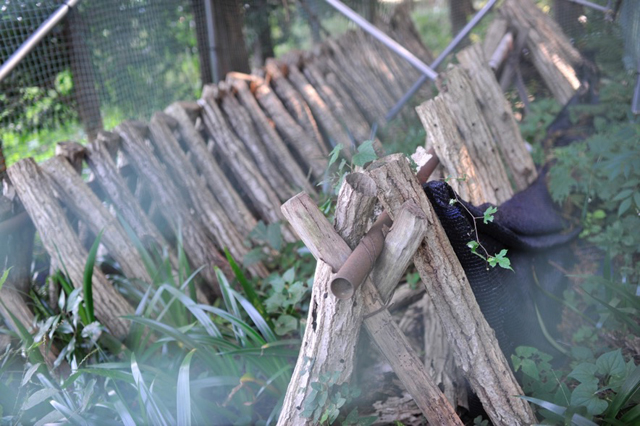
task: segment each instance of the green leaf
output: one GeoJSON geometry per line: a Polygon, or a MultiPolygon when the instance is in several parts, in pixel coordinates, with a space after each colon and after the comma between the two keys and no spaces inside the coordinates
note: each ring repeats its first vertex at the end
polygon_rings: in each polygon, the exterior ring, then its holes
{"type": "Polygon", "coordinates": [[[267,228],[267,241],[270,246],[277,251],[281,250],[282,245],[281,224],[279,223],[270,223],[267,228]]]}
{"type": "Polygon", "coordinates": [[[581,383],[598,384],[599,380],[595,375],[598,370],[597,366],[591,363],[582,363],[577,366],[571,371],[568,376],[575,379],[581,383]]]}
{"type": "Polygon", "coordinates": [[[267,311],[260,298],[256,292],[253,285],[249,281],[237,263],[236,263],[228,249],[225,249],[225,255],[233,271],[236,278],[240,284],[242,288],[244,293],[247,297],[250,302],[258,311],[263,317],[267,318],[267,311]]]}
{"type": "Polygon", "coordinates": [[[377,155],[373,147],[373,143],[371,140],[367,140],[357,147],[357,153],[352,156],[352,162],[354,165],[362,167],[369,162],[373,161],[377,159],[377,155]]]}
{"type": "Polygon", "coordinates": [[[602,354],[596,361],[596,365],[600,374],[607,376],[621,376],[625,375],[626,371],[626,367],[625,362],[620,349],[613,351],[602,354]]]}
{"type": "Polygon", "coordinates": [[[185,357],[180,366],[177,385],[177,424],[180,426],[191,426],[191,408],[190,385],[190,366],[191,360],[196,349],[192,349],[185,357]]]}
{"type": "Polygon", "coordinates": [[[11,269],[12,269],[11,267],[5,270],[0,278],[0,290],[1,290],[8,276],[11,269]]]}
{"type": "Polygon", "coordinates": [[[611,200],[616,201],[620,201],[631,196],[635,191],[636,190],[630,189],[626,189],[621,191],[611,200]]]}
{"type": "Polygon", "coordinates": [[[282,276],[283,281],[290,284],[294,282],[295,276],[295,268],[289,268],[282,276]]]}
{"type": "Polygon", "coordinates": [[[493,222],[494,218],[494,214],[498,211],[497,207],[491,206],[485,210],[485,211],[483,215],[483,222],[484,224],[488,224],[488,222],[493,222]]]}
{"type": "Polygon", "coordinates": [[[329,167],[336,162],[339,156],[340,152],[343,148],[343,144],[337,144],[332,150],[329,155],[329,161],[327,167],[328,168],[329,167]]]}
{"type": "Polygon", "coordinates": [[[280,316],[275,322],[275,333],[281,336],[288,334],[288,333],[297,329],[297,319],[290,315],[284,315],[280,316]]]}
{"type": "Polygon", "coordinates": [[[83,288],[84,304],[88,322],[87,324],[95,321],[95,316],[93,303],[92,286],[92,280],[94,267],[97,253],[104,230],[104,229],[99,232],[89,252],[83,275],[83,288]]]}
{"type": "Polygon", "coordinates": [[[262,247],[257,247],[252,249],[245,254],[242,260],[243,267],[249,267],[256,264],[261,262],[267,258],[264,252],[262,247]]]}
{"type": "Polygon", "coordinates": [[[619,205],[618,212],[618,216],[622,216],[631,206],[632,199],[631,198],[627,198],[619,205]]]}
{"type": "Polygon", "coordinates": [[[59,390],[54,388],[44,388],[35,392],[27,398],[27,399],[22,405],[21,410],[25,411],[30,409],[34,407],[39,404],[51,399],[51,398],[59,393],[59,390]]]}
{"type": "Polygon", "coordinates": [[[133,352],[131,355],[131,369],[138,393],[140,398],[144,404],[146,413],[151,421],[155,425],[167,425],[172,422],[169,418],[165,417],[161,411],[154,396],[152,395],[143,378],[134,354],[133,352]]]}
{"type": "Polygon", "coordinates": [[[587,411],[590,415],[597,415],[601,414],[606,410],[608,405],[607,401],[600,399],[597,394],[598,390],[598,384],[590,382],[592,383],[582,383],[574,389],[571,395],[571,406],[582,406],[586,407],[587,411]]]}
{"type": "Polygon", "coordinates": [[[530,377],[537,381],[541,380],[540,379],[538,368],[536,365],[535,361],[531,359],[523,359],[520,364],[520,368],[522,372],[526,374],[530,377]]]}

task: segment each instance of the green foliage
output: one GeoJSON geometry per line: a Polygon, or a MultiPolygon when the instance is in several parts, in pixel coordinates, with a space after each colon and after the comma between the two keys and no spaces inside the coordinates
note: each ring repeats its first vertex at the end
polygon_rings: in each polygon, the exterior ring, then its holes
{"type": "Polygon", "coordinates": [[[638,402],[637,396],[633,399],[640,385],[640,366],[635,366],[633,361],[625,362],[620,350],[605,352],[595,360],[578,362],[569,373],[554,371],[550,364],[552,357],[531,347],[518,347],[512,361],[515,371],[520,371],[522,375],[523,391],[533,397],[526,399],[542,407],[541,415],[549,419],[572,419],[573,424],[595,424],[588,420],[598,416],[608,423],[615,423],[617,418],[623,419],[636,418],[634,408],[638,402]]]}
{"type": "Polygon", "coordinates": [[[310,384],[311,390],[304,401],[301,416],[312,420],[314,424],[325,425],[331,425],[338,421],[342,415],[343,419],[337,424],[347,425],[369,426],[378,418],[374,416],[368,417],[360,417],[356,407],[345,416],[340,409],[346,406],[353,400],[359,396],[361,392],[358,388],[345,383],[337,384],[341,374],[340,370],[321,374],[319,382],[313,382],[310,384]]]}
{"type": "MultiPolygon", "coordinates": [[[[82,314],[87,293],[81,288],[75,289],[61,272],[50,279],[50,286],[61,286],[57,313],[43,301],[39,301],[37,332],[32,338],[24,328],[22,350],[7,351],[0,361],[1,392],[18,395],[13,399],[0,398],[6,422],[28,424],[63,421],[74,423],[109,424],[120,422],[127,424],[238,424],[273,423],[277,417],[282,398],[287,388],[299,341],[291,338],[279,339],[277,329],[261,311],[267,312],[256,293],[246,298],[235,290],[225,275],[216,270],[224,297],[214,306],[200,304],[191,298],[199,270],[191,273],[179,245],[180,271],[172,271],[167,257],[154,260],[155,253],[145,253],[154,281],[147,284],[146,294],[137,294],[135,285],[122,278],[117,280],[119,289],[126,291],[127,297],[138,301],[137,313],[126,318],[132,322],[129,338],[123,343],[114,340],[99,322],[87,322],[90,316],[82,314]],[[40,355],[38,347],[53,344],[62,349],[54,365],[59,367],[66,360],[72,373],[66,380],[56,379],[44,366],[43,359],[29,361],[20,369],[20,353],[40,355]],[[175,280],[179,276],[185,279],[181,282],[175,280]]],[[[237,268],[236,282],[247,284],[246,278],[237,268]]],[[[93,270],[93,253],[87,261],[86,270],[93,270]]],[[[294,283],[294,272],[285,274],[288,283],[294,283]]]]}
{"type": "MultiPolygon", "coordinates": [[[[498,253],[491,256],[480,242],[476,228],[475,233],[476,239],[468,242],[467,245],[472,253],[486,261],[491,268],[498,266],[502,268],[512,270],[510,260],[507,256],[508,249],[503,249],[498,253]],[[478,252],[478,249],[482,249],[483,253],[478,252]]],[[[498,211],[497,207],[489,206],[484,212],[482,217],[473,217],[475,227],[475,221],[482,219],[484,224],[487,224],[494,221],[494,214],[498,211]]],[[[459,200],[451,199],[449,204],[455,204],[459,200]]],[[[471,216],[471,213],[465,208],[471,216]]],[[[464,207],[464,203],[460,205],[464,207]]]]}
{"type": "Polygon", "coordinates": [[[290,333],[298,329],[302,311],[302,303],[313,282],[313,277],[309,277],[306,282],[295,279],[295,268],[290,268],[281,275],[276,273],[271,275],[266,281],[271,287],[268,292],[269,297],[264,302],[268,313],[278,315],[276,322],[276,333],[282,336],[290,333]]]}

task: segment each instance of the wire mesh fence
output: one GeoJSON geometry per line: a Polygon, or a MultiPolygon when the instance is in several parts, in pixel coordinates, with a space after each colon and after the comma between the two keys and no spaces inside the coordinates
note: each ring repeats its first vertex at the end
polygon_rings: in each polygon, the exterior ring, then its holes
{"type": "MultiPolygon", "coordinates": [[[[241,2],[234,0],[144,0],[110,1],[84,0],[58,25],[43,40],[0,85],[0,139],[4,144],[10,163],[19,157],[46,152],[52,143],[69,138],[80,140],[101,128],[110,128],[126,118],[141,119],[177,100],[197,98],[203,84],[222,77],[225,69],[247,70],[262,66],[266,57],[279,56],[293,49],[311,49],[314,43],[354,28],[354,24],[337,12],[325,0],[249,0],[241,2]],[[232,21],[223,28],[218,21],[217,31],[206,26],[208,13],[219,19],[232,21]],[[224,45],[231,46],[232,53],[222,51],[224,45]],[[240,56],[247,62],[236,62],[240,56]]],[[[487,1],[455,0],[418,0],[409,2],[412,18],[426,46],[436,55],[442,51],[464,24],[487,1]]],[[[63,2],[59,0],[4,0],[0,8],[0,61],[4,62],[63,2]]],[[[585,30],[588,25],[603,26],[611,15],[565,0],[541,0],[537,4],[555,17],[558,23],[577,45],[595,32],[585,30]]],[[[632,67],[639,62],[638,2],[594,0],[596,4],[614,9],[620,7],[621,30],[617,30],[618,44],[624,38],[627,66],[632,67]]],[[[388,21],[394,8],[404,1],[388,0],[346,0],[346,4],[372,23],[388,21]]],[[[492,18],[488,16],[470,35],[471,42],[480,40],[492,18]]],[[[531,74],[524,63],[523,75],[531,74]]]]}

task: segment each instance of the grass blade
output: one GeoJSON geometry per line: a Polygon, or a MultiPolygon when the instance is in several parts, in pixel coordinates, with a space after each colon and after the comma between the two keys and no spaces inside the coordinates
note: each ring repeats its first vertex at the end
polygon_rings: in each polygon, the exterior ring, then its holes
{"type": "Polygon", "coordinates": [[[10,271],[13,268],[9,267],[11,268],[6,269],[0,278],[0,290],[1,290],[8,276],[10,271]]]}
{"type": "Polygon", "coordinates": [[[265,316],[260,313],[255,306],[246,299],[236,292],[233,292],[234,295],[238,300],[258,329],[261,333],[264,338],[267,342],[273,342],[277,341],[277,337],[274,333],[273,328],[265,318],[265,316]]]}
{"type": "Polygon", "coordinates": [[[145,383],[134,354],[132,352],[131,359],[131,370],[139,395],[146,409],[146,411],[152,424],[157,425],[168,425],[165,419],[156,403],[156,402],[145,383]]]}
{"type": "Polygon", "coordinates": [[[640,366],[637,366],[633,371],[626,379],[605,413],[605,418],[615,418],[621,409],[640,388],[640,366]]]}
{"type": "Polygon", "coordinates": [[[177,422],[178,426],[191,426],[191,408],[190,385],[190,365],[192,357],[195,352],[193,348],[185,357],[180,366],[177,385],[177,422]]]}
{"type": "Polygon", "coordinates": [[[104,230],[103,228],[98,234],[90,250],[84,270],[83,281],[84,304],[89,324],[95,321],[95,316],[93,303],[92,286],[92,280],[95,262],[97,253],[104,230]]]}
{"type": "MultiPolygon", "coordinates": [[[[524,396],[518,396],[518,397],[535,404],[539,406],[560,416],[564,416],[566,408],[547,401],[536,398],[524,396]]],[[[571,420],[574,425],[579,426],[597,426],[597,424],[589,420],[584,417],[574,413],[571,420]]]]}
{"type": "Polygon", "coordinates": [[[247,298],[251,303],[261,314],[263,318],[268,318],[267,311],[260,298],[256,292],[253,285],[249,281],[246,277],[242,270],[233,258],[230,253],[228,249],[225,249],[225,254],[228,261],[236,278],[242,287],[243,291],[247,298]]]}
{"type": "Polygon", "coordinates": [[[66,419],[68,421],[72,424],[82,426],[88,426],[88,423],[77,414],[75,413],[67,407],[54,400],[50,401],[50,402],[54,409],[61,413],[66,419]]]}
{"type": "Polygon", "coordinates": [[[199,306],[197,303],[177,289],[166,285],[165,290],[170,293],[184,305],[196,318],[200,324],[204,327],[208,334],[214,337],[221,338],[222,334],[209,317],[199,306]]]}
{"type": "Polygon", "coordinates": [[[136,423],[130,413],[121,399],[118,396],[113,402],[113,406],[115,410],[118,414],[124,426],[136,426],[136,423]]]}

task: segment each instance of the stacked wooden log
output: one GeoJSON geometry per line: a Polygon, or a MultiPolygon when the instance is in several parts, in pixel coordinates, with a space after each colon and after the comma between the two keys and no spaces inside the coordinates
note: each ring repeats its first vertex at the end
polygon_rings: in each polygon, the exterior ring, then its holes
{"type": "MultiPolygon", "coordinates": [[[[19,161],[7,170],[15,201],[0,199],[14,211],[17,205],[25,205],[24,221],[32,228],[27,238],[33,239],[33,224],[52,260],[52,268],[66,269],[73,284],[80,287],[89,247],[102,231],[102,249],[142,291],[151,278],[142,261],[139,244],[149,249],[163,249],[172,265],[179,266],[175,247],[179,238],[193,269],[203,266],[197,296],[202,302],[220,295],[214,266],[231,276],[232,272],[224,253],[225,249],[240,263],[251,247],[250,234],[260,220],[268,224],[281,222],[281,235],[287,243],[298,239],[283,219],[279,205],[301,190],[316,197],[316,183],[326,178],[329,150],[341,143],[347,161],[357,146],[371,137],[372,123],[383,123],[386,112],[417,78],[419,73],[370,37],[358,31],[351,31],[308,52],[294,52],[279,60],[268,60],[264,68],[251,75],[230,72],[225,81],[205,87],[198,102],[177,102],[154,114],[148,122],[125,121],[109,132],[101,132],[87,148],[73,143],[62,143],[58,155],[38,165],[31,158],[19,161]]],[[[132,313],[132,307],[114,288],[103,273],[95,267],[93,281],[97,316],[118,338],[127,335],[128,323],[118,317],[132,313]]],[[[430,57],[411,25],[405,8],[399,10],[394,22],[383,23],[389,32],[429,62],[430,57]]],[[[28,329],[34,322],[21,297],[7,297],[2,297],[9,310],[26,313],[19,318],[28,329]]],[[[9,289],[28,283],[29,275],[14,268],[9,289]]],[[[247,267],[253,276],[265,276],[268,270],[258,262],[247,267]]],[[[1,253],[3,262],[18,263],[13,257],[1,253]]],[[[383,152],[379,139],[374,140],[377,151],[383,152]]],[[[9,213],[0,215],[0,220],[13,215],[9,213]]]]}
{"type": "Polygon", "coordinates": [[[579,74],[580,67],[585,66],[585,61],[553,18],[541,10],[533,0],[506,0],[500,9],[498,18],[492,22],[484,42],[484,54],[494,69],[498,70],[504,61],[500,78],[501,86],[505,90],[515,81],[520,96],[525,104],[528,103],[527,96],[519,66],[523,50],[526,48],[530,54],[533,65],[548,89],[559,104],[564,105],[572,98],[581,85],[579,74]]]}

